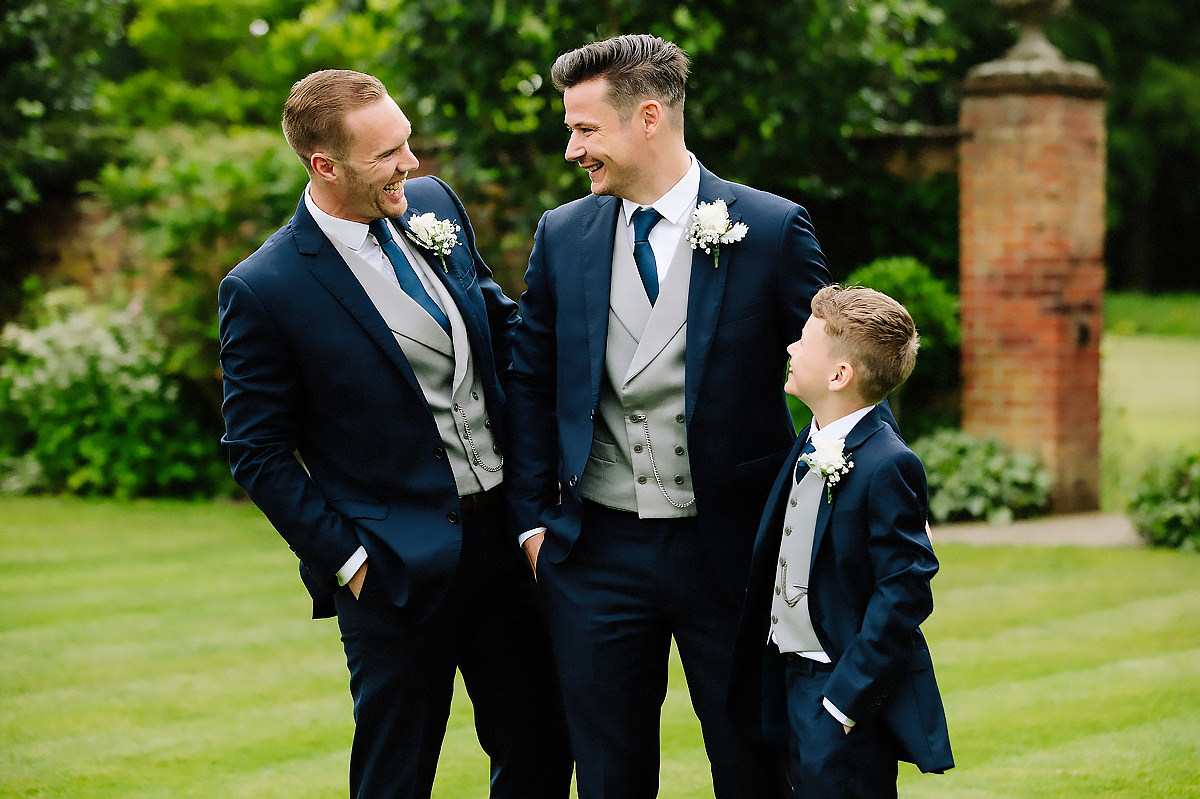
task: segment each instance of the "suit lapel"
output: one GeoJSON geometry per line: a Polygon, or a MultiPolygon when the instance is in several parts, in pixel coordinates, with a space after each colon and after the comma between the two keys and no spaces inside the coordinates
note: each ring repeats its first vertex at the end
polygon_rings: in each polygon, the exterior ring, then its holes
{"type": "MultiPolygon", "coordinates": [[[[839,491],[844,490],[846,481],[853,479],[856,470],[852,469],[834,488],[831,501],[829,501],[826,487],[822,486],[822,495],[817,515],[812,552],[814,562],[820,545],[829,527],[833,508],[839,498],[839,491]]],[[[845,439],[844,452],[853,462],[855,454],[865,441],[880,430],[884,426],[877,406],[857,422],[845,439]]]]}
{"type": "Polygon", "coordinates": [[[594,210],[590,208],[580,219],[580,234],[576,261],[582,286],[589,353],[589,375],[593,402],[598,398],[604,372],[611,290],[613,249],[619,202],[615,197],[596,197],[594,210]]]}
{"type": "MultiPolygon", "coordinates": [[[[698,248],[692,250],[691,279],[688,302],[687,323],[685,397],[686,418],[690,422],[697,398],[702,375],[707,362],[723,298],[731,247],[720,247],[718,265],[714,267],[713,255],[698,248]]],[[[705,203],[723,199],[728,207],[731,220],[736,223],[741,217],[735,204],[737,199],[732,184],[722,180],[701,166],[701,175],[698,202],[705,203]]]]}
{"type": "MultiPolygon", "coordinates": [[[[462,343],[468,344],[477,359],[485,358],[490,361],[492,354],[489,326],[485,310],[480,303],[472,302],[467,290],[467,276],[472,274],[473,268],[471,249],[462,239],[463,233],[459,232],[459,242],[445,258],[445,267],[437,254],[417,244],[411,236],[408,221],[412,216],[423,212],[411,210],[405,217],[393,221],[400,226],[413,248],[417,249],[458,310],[466,331],[466,342],[459,342],[453,332],[456,364],[455,381],[456,387],[465,375],[465,355],[460,348],[462,343]]],[[[454,219],[463,228],[467,227],[464,219],[454,219]]]]}
{"type": "Polygon", "coordinates": [[[320,229],[302,200],[293,219],[294,240],[300,252],[307,256],[306,264],[310,273],[347,311],[396,366],[404,378],[423,401],[424,395],[413,371],[388,325],[360,283],[336,249],[320,229]]]}

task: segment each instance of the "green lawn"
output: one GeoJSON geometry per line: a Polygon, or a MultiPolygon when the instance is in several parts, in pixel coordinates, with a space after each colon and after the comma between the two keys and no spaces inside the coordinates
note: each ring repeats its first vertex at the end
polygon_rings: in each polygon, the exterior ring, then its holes
{"type": "MultiPolygon", "coordinates": [[[[71,799],[269,799],[343,796],[351,722],[347,680],[334,621],[308,621],[308,602],[287,549],[253,507],[244,504],[116,503],[6,498],[0,506],[0,797],[71,799]]],[[[1200,795],[1200,557],[1168,551],[986,548],[946,544],[939,548],[944,568],[934,583],[938,609],[926,626],[943,686],[959,767],[945,776],[920,776],[908,766],[902,772],[902,797],[1125,797],[1136,799],[1200,795]]],[[[711,798],[699,735],[677,667],[664,714],[663,798],[711,798]]],[[[460,692],[449,730],[435,797],[484,799],[487,767],[474,739],[469,706],[460,692]]]]}
{"type": "Polygon", "coordinates": [[[1182,447],[1200,452],[1200,337],[1106,334],[1102,342],[1101,387],[1102,507],[1107,511],[1124,512],[1137,482],[1152,463],[1182,447]]]}

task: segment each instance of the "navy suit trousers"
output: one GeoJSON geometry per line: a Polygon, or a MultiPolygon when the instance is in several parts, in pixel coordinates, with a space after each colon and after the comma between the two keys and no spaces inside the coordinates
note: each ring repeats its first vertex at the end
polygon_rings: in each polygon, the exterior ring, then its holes
{"type": "Polygon", "coordinates": [[[892,799],[897,796],[898,750],[890,733],[877,717],[855,725],[847,735],[842,724],[823,706],[824,687],[833,667],[796,655],[778,655],[786,660],[785,672],[789,728],[789,768],[794,789],[793,799],[892,799]]]}
{"type": "Polygon", "coordinates": [[[501,530],[500,515],[493,509],[463,512],[463,546],[458,570],[443,603],[428,619],[417,621],[411,611],[391,604],[369,567],[359,600],[344,586],[334,596],[348,665],[356,724],[350,764],[351,799],[429,799],[450,709],[456,670],[460,670],[475,708],[475,722],[480,744],[491,760],[491,799],[567,799],[570,787],[571,762],[562,712],[557,702],[535,703],[537,697],[554,698],[557,678],[530,570],[514,541],[501,530]],[[514,685],[547,685],[547,692],[514,692],[514,685]]]}
{"type": "Polygon", "coordinates": [[[639,519],[637,515],[584,502],[580,539],[562,564],[539,559],[538,576],[559,664],[581,799],[650,799],[658,794],[660,715],[666,692],[672,638],[678,649],[712,768],[716,799],[773,799],[787,796],[785,766],[761,745],[737,734],[727,713],[726,696],[733,644],[740,608],[719,589],[701,544],[696,519],[639,519]]]}

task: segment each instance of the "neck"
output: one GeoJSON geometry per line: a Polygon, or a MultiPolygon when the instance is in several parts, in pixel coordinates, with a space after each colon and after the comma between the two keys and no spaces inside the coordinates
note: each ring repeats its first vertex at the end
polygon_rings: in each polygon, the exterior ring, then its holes
{"type": "Polygon", "coordinates": [[[645,184],[626,198],[643,206],[651,205],[662,197],[676,185],[686,174],[691,166],[691,158],[682,139],[668,147],[653,153],[650,162],[652,166],[648,171],[648,179],[645,184]]]}
{"type": "Polygon", "coordinates": [[[856,398],[844,398],[837,395],[829,395],[823,402],[806,403],[813,414],[814,423],[817,429],[825,428],[828,424],[868,406],[856,398]]]}

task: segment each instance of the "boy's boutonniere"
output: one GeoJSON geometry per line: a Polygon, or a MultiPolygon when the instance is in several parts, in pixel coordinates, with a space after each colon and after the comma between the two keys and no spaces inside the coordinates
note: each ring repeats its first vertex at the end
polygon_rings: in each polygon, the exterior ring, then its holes
{"type": "Polygon", "coordinates": [[[420,246],[433,252],[439,256],[443,267],[443,271],[449,273],[446,258],[458,243],[457,231],[461,229],[457,223],[447,220],[438,220],[433,212],[409,217],[407,235],[420,246]]]}
{"type": "Polygon", "coordinates": [[[693,249],[700,248],[706,253],[712,252],[714,256],[714,268],[718,267],[719,245],[740,241],[748,233],[748,226],[741,222],[731,223],[725,200],[719,199],[710,203],[701,203],[697,205],[686,231],[687,238],[693,249]]]}
{"type": "Polygon", "coordinates": [[[818,439],[813,441],[814,452],[801,454],[801,458],[809,467],[820,475],[826,486],[827,500],[831,504],[833,487],[854,466],[848,455],[844,453],[844,439],[818,439]]]}

